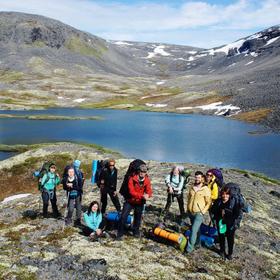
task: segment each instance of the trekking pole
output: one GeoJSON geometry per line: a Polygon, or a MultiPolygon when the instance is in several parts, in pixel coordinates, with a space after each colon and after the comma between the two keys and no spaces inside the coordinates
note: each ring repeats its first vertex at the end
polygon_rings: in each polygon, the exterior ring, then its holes
{"type": "Polygon", "coordinates": [[[63,229],[64,231],[66,220],[66,214],[68,209],[69,195],[70,192],[68,190],[67,195],[67,199],[65,204],[64,219],[63,229]]]}

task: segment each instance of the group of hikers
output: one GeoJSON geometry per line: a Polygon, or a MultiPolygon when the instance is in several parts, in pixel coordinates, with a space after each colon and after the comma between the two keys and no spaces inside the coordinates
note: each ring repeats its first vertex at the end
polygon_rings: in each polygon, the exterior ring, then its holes
{"type": "MultiPolygon", "coordinates": [[[[51,163],[47,171],[39,180],[40,189],[42,193],[43,207],[43,216],[48,217],[48,205],[50,200],[53,211],[53,216],[57,217],[61,216],[57,208],[56,187],[61,183],[67,194],[67,215],[65,215],[65,225],[68,226],[72,225],[72,218],[75,207],[76,209],[76,217],[74,222],[74,226],[83,226],[83,231],[93,241],[98,239],[99,237],[108,235],[105,230],[106,224],[105,218],[107,205],[107,200],[109,196],[119,216],[117,228],[116,240],[122,240],[125,233],[128,216],[132,210],[134,210],[132,230],[132,234],[138,239],[141,235],[140,230],[143,212],[147,201],[152,197],[153,192],[147,166],[142,160],[136,160],[130,164],[119,192],[117,190],[117,185],[118,171],[116,167],[116,163],[114,159],[109,159],[106,164],[100,171],[96,183],[100,190],[100,203],[96,200],[92,201],[88,207],[82,218],[82,203],[83,185],[85,180],[84,175],[80,168],[81,164],[81,160],[76,160],[70,165],[65,168],[62,180],[58,175],[55,164],[51,163]],[[122,194],[124,198],[124,203],[122,207],[119,198],[118,193],[122,194]]],[[[200,228],[205,218],[205,216],[208,212],[213,226],[217,228],[220,247],[219,253],[223,259],[232,259],[234,243],[235,231],[240,225],[242,213],[234,195],[235,183],[222,184],[212,170],[208,170],[205,175],[200,171],[195,171],[194,185],[188,186],[187,203],[187,210],[185,213],[184,200],[184,191],[188,178],[182,175],[182,167],[175,165],[165,179],[165,183],[167,188],[167,199],[165,207],[163,211],[164,215],[168,215],[171,204],[175,197],[178,202],[180,213],[180,223],[184,223],[186,218],[189,218],[191,225],[191,233],[184,253],[188,254],[200,247],[200,228]],[[225,247],[225,240],[227,240],[228,250],[226,254],[225,247]]]]}

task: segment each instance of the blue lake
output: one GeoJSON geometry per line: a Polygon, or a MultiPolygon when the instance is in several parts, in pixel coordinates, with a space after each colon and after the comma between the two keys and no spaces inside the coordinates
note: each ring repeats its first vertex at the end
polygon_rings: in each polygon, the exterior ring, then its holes
{"type": "MultiPolygon", "coordinates": [[[[66,121],[48,120],[4,119],[0,119],[0,143],[5,144],[25,144],[61,141],[76,141],[94,143],[116,150],[128,157],[137,157],[162,161],[201,163],[219,167],[230,167],[257,171],[276,178],[280,178],[280,134],[250,134],[249,132],[262,130],[262,127],[220,117],[197,115],[191,115],[168,113],[136,112],[121,110],[96,110],[66,109],[51,109],[44,111],[1,111],[1,113],[18,114],[42,114],[76,116],[100,116],[105,119],[101,121],[85,120],[66,121]]],[[[0,153],[0,158],[11,156],[4,153],[0,153]]]]}

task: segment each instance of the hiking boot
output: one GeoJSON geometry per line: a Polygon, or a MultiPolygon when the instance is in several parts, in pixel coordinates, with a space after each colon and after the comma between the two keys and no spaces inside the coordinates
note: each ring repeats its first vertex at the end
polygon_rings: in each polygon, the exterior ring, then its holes
{"type": "Polygon", "coordinates": [[[56,219],[63,217],[62,216],[60,212],[57,212],[53,213],[53,218],[57,218],[56,219]]]}
{"type": "Polygon", "coordinates": [[[65,223],[66,228],[67,227],[72,225],[72,221],[71,220],[67,220],[66,218],[65,223]]]}
{"type": "Polygon", "coordinates": [[[74,227],[80,227],[82,225],[80,220],[76,220],[74,223],[74,227]]]}
{"type": "Polygon", "coordinates": [[[219,254],[223,260],[226,260],[226,256],[225,252],[219,252],[219,254]]]}
{"type": "Polygon", "coordinates": [[[133,236],[136,238],[141,238],[141,233],[139,232],[135,233],[133,233],[133,236]]]}
{"type": "Polygon", "coordinates": [[[98,235],[97,237],[96,233],[91,233],[88,238],[89,240],[89,241],[93,242],[98,240],[98,235]]]}
{"type": "Polygon", "coordinates": [[[229,255],[228,255],[225,257],[229,260],[232,260],[233,258],[231,254],[229,255]]]}
{"type": "Polygon", "coordinates": [[[104,232],[103,230],[102,237],[106,238],[110,238],[109,232],[108,234],[105,230],[104,232]]]}
{"type": "Polygon", "coordinates": [[[123,241],[123,236],[116,236],[115,241],[123,241]]]}

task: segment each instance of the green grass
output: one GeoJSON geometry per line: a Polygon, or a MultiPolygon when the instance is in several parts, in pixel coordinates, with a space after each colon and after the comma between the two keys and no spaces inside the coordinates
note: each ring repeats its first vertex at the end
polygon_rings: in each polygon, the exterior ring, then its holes
{"type": "Polygon", "coordinates": [[[0,119],[3,118],[16,118],[20,119],[39,120],[102,120],[102,117],[98,116],[79,117],[62,116],[46,115],[22,115],[4,114],[0,114],[0,119]]]}
{"type": "Polygon", "coordinates": [[[71,227],[67,227],[62,231],[61,229],[55,232],[53,232],[49,234],[45,237],[44,236],[43,240],[53,244],[57,244],[59,241],[60,240],[68,237],[73,235],[76,231],[76,229],[71,227]]]}
{"type": "Polygon", "coordinates": [[[79,53],[83,55],[92,56],[99,58],[101,58],[103,53],[108,50],[106,46],[96,42],[96,48],[94,48],[87,43],[87,42],[76,36],[73,36],[66,42],[65,47],[71,51],[79,53]]]}
{"type": "Polygon", "coordinates": [[[55,163],[59,171],[63,171],[65,166],[68,163],[66,162],[71,163],[74,159],[68,154],[58,154],[56,155],[49,155],[42,157],[31,157],[24,161],[23,163],[12,166],[10,169],[2,169],[6,172],[11,172],[13,176],[14,175],[29,174],[33,169],[33,171],[41,166],[43,162],[50,161],[55,163]]]}
{"type": "Polygon", "coordinates": [[[22,72],[10,71],[2,71],[4,70],[0,71],[0,81],[3,82],[8,83],[12,83],[22,79],[24,75],[22,72]]]}
{"type": "Polygon", "coordinates": [[[280,180],[279,180],[272,178],[269,177],[265,175],[260,173],[254,172],[238,169],[229,169],[236,172],[237,172],[241,174],[247,174],[251,176],[255,177],[263,181],[263,182],[275,185],[279,185],[280,187],[280,180]]]}

